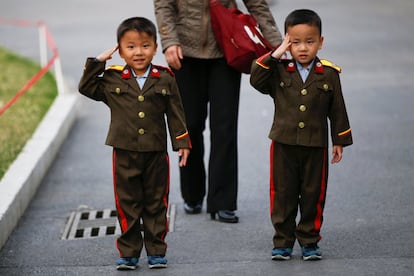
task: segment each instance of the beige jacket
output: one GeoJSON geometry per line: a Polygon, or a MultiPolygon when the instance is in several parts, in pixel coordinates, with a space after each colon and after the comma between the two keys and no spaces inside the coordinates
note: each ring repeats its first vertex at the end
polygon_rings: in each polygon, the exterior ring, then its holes
{"type": "MultiPolygon", "coordinates": [[[[190,57],[207,59],[224,57],[215,38],[210,21],[209,0],[154,0],[155,13],[161,40],[162,47],[164,52],[169,46],[178,45],[182,47],[184,56],[190,57]]],[[[281,44],[281,34],[277,27],[274,19],[265,0],[242,0],[249,12],[256,20],[265,38],[274,46],[281,44]]],[[[219,0],[227,7],[234,5],[234,0],[219,0]]]]}

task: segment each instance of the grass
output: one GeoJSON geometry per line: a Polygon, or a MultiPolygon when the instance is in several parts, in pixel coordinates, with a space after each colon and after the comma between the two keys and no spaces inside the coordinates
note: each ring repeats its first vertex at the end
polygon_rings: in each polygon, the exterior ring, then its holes
{"type": "MultiPolygon", "coordinates": [[[[57,94],[57,86],[53,75],[49,71],[22,96],[0,116],[0,178],[1,180],[10,165],[14,161],[34,132],[51,105],[57,94]]],[[[1,47],[0,48],[0,64],[2,64],[0,72],[0,107],[4,106],[41,68],[38,64],[28,59],[19,56],[1,47]]]]}

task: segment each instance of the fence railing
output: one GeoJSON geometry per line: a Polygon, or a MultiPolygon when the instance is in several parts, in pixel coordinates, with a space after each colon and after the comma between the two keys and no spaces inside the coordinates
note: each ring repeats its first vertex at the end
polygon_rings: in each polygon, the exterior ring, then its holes
{"type": "Polygon", "coordinates": [[[10,25],[18,27],[37,27],[39,34],[39,44],[40,62],[41,68],[7,103],[0,107],[0,116],[12,105],[28,90],[48,71],[49,71],[53,65],[54,67],[58,93],[64,93],[64,87],[63,78],[59,56],[58,51],[56,47],[53,39],[45,23],[41,22],[33,22],[22,20],[17,20],[0,18],[0,25],[10,25]],[[52,53],[52,57],[48,60],[47,57],[48,49],[49,47],[52,53]]]}

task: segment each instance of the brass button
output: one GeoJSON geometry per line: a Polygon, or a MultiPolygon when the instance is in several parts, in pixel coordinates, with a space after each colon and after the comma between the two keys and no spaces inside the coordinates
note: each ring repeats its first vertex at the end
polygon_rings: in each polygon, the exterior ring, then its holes
{"type": "Polygon", "coordinates": [[[141,112],[138,113],[138,117],[140,118],[144,118],[145,117],[145,113],[141,111],[141,112]]]}
{"type": "Polygon", "coordinates": [[[324,90],[327,91],[328,91],[329,85],[328,84],[324,84],[323,87],[324,90]]]}
{"type": "Polygon", "coordinates": [[[303,112],[307,110],[305,109],[307,109],[305,105],[300,105],[299,108],[299,110],[303,112]]]}
{"type": "Polygon", "coordinates": [[[282,87],[282,89],[285,85],[285,84],[282,80],[280,83],[280,87],[282,87]]]}
{"type": "Polygon", "coordinates": [[[302,89],[301,92],[301,94],[304,96],[308,94],[306,93],[308,93],[306,89],[302,89]]]}
{"type": "Polygon", "coordinates": [[[162,89],[162,92],[161,90],[162,95],[166,95],[167,93],[166,89],[162,89]]]}
{"type": "Polygon", "coordinates": [[[299,128],[302,129],[305,127],[305,123],[303,122],[299,122],[298,125],[299,128]]]}
{"type": "Polygon", "coordinates": [[[143,128],[140,128],[138,131],[139,134],[142,135],[146,132],[145,131],[143,128]]]}
{"type": "Polygon", "coordinates": [[[115,92],[119,94],[121,91],[121,89],[117,87],[115,90],[115,92]]]}
{"type": "Polygon", "coordinates": [[[144,96],[140,95],[138,97],[138,101],[141,102],[143,102],[145,98],[144,96]]]}

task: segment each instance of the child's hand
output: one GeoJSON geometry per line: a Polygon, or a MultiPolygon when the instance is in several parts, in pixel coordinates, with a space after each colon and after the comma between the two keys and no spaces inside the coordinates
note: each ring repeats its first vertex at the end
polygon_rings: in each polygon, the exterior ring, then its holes
{"type": "Polygon", "coordinates": [[[286,33],[284,38],[280,46],[272,53],[272,57],[277,58],[275,59],[279,59],[287,52],[285,51],[289,51],[291,43],[290,41],[290,37],[288,33],[286,33]]]}
{"type": "Polygon", "coordinates": [[[118,50],[119,46],[117,44],[115,47],[109,50],[107,50],[102,53],[96,57],[97,60],[103,62],[101,61],[105,61],[111,59],[113,54],[118,50]]]}
{"type": "Polygon", "coordinates": [[[186,148],[182,148],[184,149],[179,149],[178,154],[179,158],[180,156],[179,167],[181,167],[186,166],[187,160],[190,153],[190,150],[186,148]]]}
{"type": "Polygon", "coordinates": [[[333,147],[332,154],[332,158],[331,162],[332,164],[341,162],[343,150],[343,146],[339,145],[334,145],[333,147]]]}

